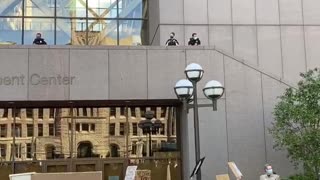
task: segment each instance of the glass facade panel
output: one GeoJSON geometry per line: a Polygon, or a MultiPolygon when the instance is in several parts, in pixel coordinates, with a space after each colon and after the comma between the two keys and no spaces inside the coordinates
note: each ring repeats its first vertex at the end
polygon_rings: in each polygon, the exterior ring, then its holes
{"type": "Polygon", "coordinates": [[[22,16],[22,0],[1,0],[0,3],[0,16],[22,16]]]}
{"type": "Polygon", "coordinates": [[[56,44],[59,45],[86,45],[87,43],[86,36],[86,32],[87,24],[85,19],[57,19],[56,24],[57,22],[56,39],[56,44]]]}
{"type": "Polygon", "coordinates": [[[54,16],[55,7],[55,3],[54,0],[25,0],[24,5],[24,15],[27,16],[54,16]]]}
{"type": "Polygon", "coordinates": [[[42,38],[46,41],[48,45],[53,44],[54,44],[54,19],[38,18],[25,18],[24,27],[24,44],[33,44],[33,40],[35,39],[37,33],[41,33],[42,34],[42,38]]]}
{"type": "Polygon", "coordinates": [[[0,18],[0,44],[21,44],[22,42],[22,18],[0,18]]]}
{"type": "Polygon", "coordinates": [[[139,18],[144,19],[142,18],[147,18],[147,0],[119,0],[119,17],[122,18],[139,18]]]}
{"type": "Polygon", "coordinates": [[[147,0],[0,0],[0,44],[32,44],[37,32],[41,33],[48,45],[129,45],[148,45],[148,30],[147,21],[148,17],[147,0]]]}
{"type": "MultiPolygon", "coordinates": [[[[136,118],[130,118],[130,114],[119,115],[119,112],[125,112],[126,107],[115,107],[118,115],[112,117],[110,113],[111,107],[85,107],[69,108],[65,107],[63,108],[34,108],[35,116],[31,118],[27,116],[27,112],[25,108],[20,109],[18,108],[13,111],[9,108],[9,113],[4,116],[0,128],[0,144],[14,144],[13,140],[7,140],[15,136],[17,148],[17,155],[22,161],[27,160],[30,156],[26,157],[26,147],[35,147],[36,152],[31,148],[28,149],[29,154],[35,153],[35,158],[38,160],[69,158],[72,153],[74,158],[87,158],[94,157],[107,158],[126,157],[131,158],[158,157],[158,153],[163,154],[169,151],[177,153],[176,139],[177,139],[176,133],[170,133],[169,129],[176,132],[176,127],[171,125],[176,121],[174,117],[162,117],[159,119],[163,125],[160,129],[149,128],[149,132],[141,123],[145,118],[141,116],[145,109],[150,110],[148,107],[135,107],[137,114],[136,118]],[[84,109],[93,111],[92,116],[83,116],[84,109]],[[15,125],[12,115],[15,115],[16,122],[15,125]],[[32,138],[36,139],[35,143],[32,142],[32,138]],[[56,112],[51,117],[52,112],[56,112]],[[11,132],[6,130],[11,128],[11,132]],[[19,150],[21,145],[22,151],[19,150]]],[[[154,109],[156,114],[160,114],[162,110],[169,107],[159,107],[154,109]]],[[[9,156],[4,160],[9,161],[9,156]]],[[[171,107],[173,112],[176,108],[171,107]]]]}
{"type": "Polygon", "coordinates": [[[86,0],[56,0],[57,8],[57,16],[60,17],[86,17],[86,0]]]}
{"type": "Polygon", "coordinates": [[[117,0],[88,0],[88,17],[91,18],[116,18],[117,16],[117,0]]]}
{"type": "Polygon", "coordinates": [[[120,21],[119,22],[119,45],[129,45],[127,46],[143,45],[147,44],[147,38],[144,33],[146,33],[143,31],[146,31],[146,28],[143,29],[143,27],[147,27],[147,25],[146,21],[138,20],[122,20],[120,21]]]}
{"type": "Polygon", "coordinates": [[[95,19],[93,20],[89,20],[88,23],[88,45],[117,45],[117,20],[107,20],[99,19],[95,19]]]}

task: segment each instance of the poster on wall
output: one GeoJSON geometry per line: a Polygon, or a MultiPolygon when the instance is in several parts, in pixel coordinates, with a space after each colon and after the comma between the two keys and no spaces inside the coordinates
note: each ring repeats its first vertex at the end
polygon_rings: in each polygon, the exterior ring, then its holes
{"type": "Polygon", "coordinates": [[[137,166],[128,166],[126,171],[125,180],[135,180],[136,170],[137,170],[137,166]]]}

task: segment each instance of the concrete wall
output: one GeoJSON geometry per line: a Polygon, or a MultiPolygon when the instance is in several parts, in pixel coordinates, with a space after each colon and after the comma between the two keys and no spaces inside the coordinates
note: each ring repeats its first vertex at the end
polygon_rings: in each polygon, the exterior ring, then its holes
{"type": "MultiPolygon", "coordinates": [[[[263,165],[267,162],[273,163],[275,169],[280,175],[285,176],[294,172],[284,153],[272,149],[273,142],[267,130],[273,120],[272,113],[274,105],[277,101],[276,97],[283,93],[284,89],[291,85],[286,81],[282,80],[280,76],[273,75],[258,66],[234,57],[230,54],[224,53],[212,47],[175,47],[171,48],[159,47],[84,47],[62,46],[0,46],[0,77],[25,76],[24,84],[11,84],[7,80],[0,85],[0,101],[15,100],[85,100],[108,99],[175,99],[173,88],[176,82],[180,79],[185,78],[184,69],[187,64],[195,62],[203,66],[205,72],[203,80],[199,84],[199,103],[209,103],[200,92],[205,83],[212,78],[218,80],[226,87],[226,93],[218,103],[218,111],[214,112],[209,108],[200,109],[201,143],[202,155],[207,157],[203,169],[203,180],[209,180],[217,174],[227,173],[228,169],[226,165],[227,161],[235,161],[247,179],[256,179],[263,170],[263,165]],[[26,80],[33,74],[37,74],[43,77],[69,76],[74,77],[72,84],[60,85],[33,85],[26,80]]],[[[189,147],[190,170],[194,165],[194,148],[192,111],[190,111],[187,126],[189,130],[189,147]]],[[[293,65],[283,64],[289,66],[293,65]]]]}
{"type": "MultiPolygon", "coordinates": [[[[164,45],[169,36],[170,32],[174,31],[179,42],[183,45],[187,45],[188,39],[193,32],[197,32],[204,46],[210,45],[229,53],[268,72],[273,74],[293,83],[295,83],[299,80],[299,76],[297,72],[302,72],[320,66],[319,58],[320,54],[318,50],[320,39],[320,15],[319,11],[320,5],[320,1],[314,0],[208,0],[177,0],[173,1],[165,0],[160,0],[160,22],[159,26],[160,32],[160,43],[151,45],[164,45]]],[[[149,21],[153,21],[151,16],[149,21]]]]}

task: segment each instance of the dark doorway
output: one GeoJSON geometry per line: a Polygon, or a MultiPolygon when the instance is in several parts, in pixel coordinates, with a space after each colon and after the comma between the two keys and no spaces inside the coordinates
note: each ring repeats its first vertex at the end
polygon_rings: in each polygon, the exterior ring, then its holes
{"type": "Polygon", "coordinates": [[[92,157],[93,155],[92,149],[93,149],[92,143],[88,141],[84,142],[80,142],[78,146],[77,153],[77,157],[80,158],[85,158],[92,157]]]}
{"type": "Polygon", "coordinates": [[[55,155],[55,146],[51,144],[47,145],[46,145],[45,149],[46,155],[46,159],[54,159],[55,155]]]}
{"type": "Polygon", "coordinates": [[[111,144],[110,147],[111,157],[119,157],[120,156],[119,153],[119,146],[116,144],[111,144]]]}

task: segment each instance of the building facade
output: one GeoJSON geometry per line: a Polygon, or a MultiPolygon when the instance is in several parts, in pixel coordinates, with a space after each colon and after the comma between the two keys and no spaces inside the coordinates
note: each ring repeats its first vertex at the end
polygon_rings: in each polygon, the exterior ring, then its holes
{"type": "MultiPolygon", "coordinates": [[[[206,161],[202,168],[203,179],[212,179],[215,175],[228,173],[226,162],[234,161],[247,179],[256,179],[261,174],[265,163],[271,163],[279,175],[286,177],[297,172],[286,156],[286,152],[273,149],[273,139],[267,130],[272,126],[273,118],[272,112],[278,96],[282,94],[287,87],[293,87],[300,80],[299,73],[320,66],[318,46],[320,41],[320,2],[316,0],[166,0],[143,1],[133,0],[102,1],[100,5],[90,0],[61,0],[53,1],[55,6],[48,11],[48,2],[23,0],[5,0],[0,2],[0,39],[3,44],[20,44],[16,46],[0,45],[0,97],[2,108],[6,108],[5,101],[43,101],[60,100],[65,101],[88,100],[122,100],[124,105],[126,100],[162,101],[177,99],[172,89],[177,81],[184,78],[184,67],[193,62],[199,63],[204,69],[204,78],[198,86],[203,87],[207,80],[217,79],[225,86],[226,93],[218,102],[218,111],[214,112],[209,108],[200,108],[200,131],[202,156],[206,156],[206,161]],[[51,46],[24,46],[31,43],[35,33],[41,31],[51,46]],[[193,32],[197,32],[203,46],[195,47],[184,47],[193,32]],[[181,47],[163,47],[171,32],[175,32],[177,38],[181,47]],[[39,28],[42,23],[54,25],[49,31],[39,28]],[[149,46],[94,46],[97,45],[135,45],[140,44],[149,46]],[[90,31],[90,27],[100,23],[102,26],[90,31]],[[131,15],[122,16],[120,12],[126,12],[131,15]],[[59,82],[59,77],[66,78],[64,82],[59,82]],[[65,46],[66,44],[91,46],[65,46]],[[127,5],[135,2],[137,6],[127,5]],[[47,14],[43,15],[43,6],[47,14]],[[126,22],[126,29],[121,23],[126,22]],[[104,36],[104,31],[111,32],[104,36]]],[[[183,159],[184,175],[188,175],[195,165],[192,109],[186,119],[178,118],[181,122],[177,129],[181,134],[181,151],[183,159]]],[[[200,95],[200,103],[205,104],[210,102],[200,95]]],[[[100,154],[107,155],[108,149],[99,149],[100,154]]],[[[91,125],[83,129],[93,129],[91,125]]],[[[121,122],[121,116],[115,118],[121,122]]],[[[79,130],[83,128],[79,123],[79,130]]],[[[94,129],[99,129],[95,124],[94,129]]]]}
{"type": "Polygon", "coordinates": [[[16,151],[15,156],[15,161],[22,161],[35,159],[39,160],[69,158],[73,155],[73,158],[85,158],[98,157],[102,158],[113,157],[126,157],[128,153],[129,158],[135,158],[150,157],[149,152],[149,139],[143,134],[142,129],[138,127],[141,120],[145,120],[144,114],[147,110],[151,110],[156,113],[155,119],[162,121],[162,126],[157,132],[153,132],[151,137],[152,148],[152,152],[156,152],[169,141],[175,143],[176,141],[176,123],[173,116],[175,112],[172,107],[146,108],[128,108],[128,115],[127,117],[125,108],[119,108],[114,107],[110,108],[74,108],[72,114],[70,110],[66,108],[22,109],[18,109],[16,114],[13,113],[13,109],[1,109],[0,134],[0,155],[1,161],[11,161],[13,157],[12,147],[13,145],[13,136],[15,136],[16,151]],[[138,151],[140,141],[143,148],[138,151]],[[16,131],[14,133],[14,118],[16,119],[15,127],[16,131]],[[172,130],[169,133],[168,129],[172,130]]]}

